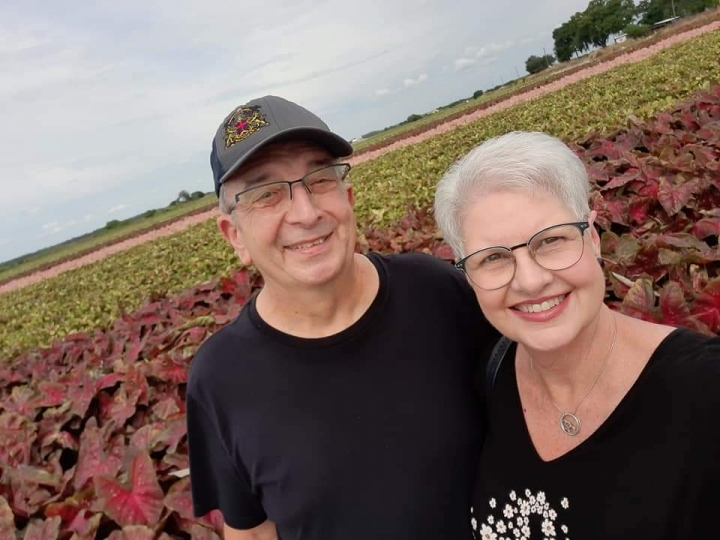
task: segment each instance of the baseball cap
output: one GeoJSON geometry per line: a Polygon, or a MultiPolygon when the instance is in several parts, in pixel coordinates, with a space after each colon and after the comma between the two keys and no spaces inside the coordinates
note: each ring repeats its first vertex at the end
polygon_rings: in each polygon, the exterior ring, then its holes
{"type": "Polygon", "coordinates": [[[319,117],[297,104],[279,97],[270,95],[252,100],[235,108],[225,119],[219,127],[213,140],[210,160],[214,178],[215,192],[219,197],[220,185],[231,176],[256,152],[268,144],[285,140],[302,139],[317,142],[326,148],[336,157],[350,156],[354,149],[344,138],[332,132],[329,128],[319,117]]]}

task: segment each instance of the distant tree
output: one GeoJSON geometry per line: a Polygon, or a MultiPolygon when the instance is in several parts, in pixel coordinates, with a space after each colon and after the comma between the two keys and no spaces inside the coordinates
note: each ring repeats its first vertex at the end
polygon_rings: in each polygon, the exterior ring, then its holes
{"type": "Polygon", "coordinates": [[[414,122],[421,119],[422,117],[422,115],[415,114],[411,114],[407,119],[406,122],[411,123],[409,122],[414,122]]]}
{"type": "Polygon", "coordinates": [[[657,22],[673,17],[673,4],[674,6],[674,14],[679,17],[685,16],[701,12],[717,5],[717,0],[641,0],[638,5],[637,10],[641,23],[651,25],[657,22]]]}
{"type": "Polygon", "coordinates": [[[202,198],[205,196],[205,193],[201,191],[196,191],[190,194],[190,199],[195,200],[202,198]]]}
{"type": "Polygon", "coordinates": [[[472,97],[474,98],[472,99],[477,99],[477,98],[482,96],[484,93],[484,91],[482,90],[478,90],[474,92],[472,97]]]}
{"type": "Polygon", "coordinates": [[[190,193],[186,190],[183,190],[179,192],[177,199],[178,202],[185,202],[191,199],[190,193]]]}
{"type": "Polygon", "coordinates": [[[636,24],[632,23],[625,26],[624,32],[628,38],[635,39],[639,38],[644,37],[650,34],[651,30],[649,26],[644,24],[636,24]]]}
{"type": "Polygon", "coordinates": [[[551,55],[544,55],[540,57],[532,55],[526,61],[525,65],[528,73],[533,74],[538,73],[545,69],[546,69],[555,63],[555,57],[551,55]]]}
{"type": "Polygon", "coordinates": [[[119,226],[120,225],[120,221],[115,219],[107,222],[105,226],[105,229],[109,229],[107,230],[113,229],[119,226]]]}
{"type": "Polygon", "coordinates": [[[555,55],[560,62],[565,62],[570,60],[573,54],[582,49],[578,41],[580,13],[576,13],[567,21],[553,31],[554,47],[555,55]]]}

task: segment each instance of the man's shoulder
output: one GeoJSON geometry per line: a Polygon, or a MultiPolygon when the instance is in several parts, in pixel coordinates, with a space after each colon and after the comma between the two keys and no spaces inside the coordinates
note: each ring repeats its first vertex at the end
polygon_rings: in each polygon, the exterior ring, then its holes
{"type": "Polygon", "coordinates": [[[191,363],[188,375],[188,382],[189,390],[204,383],[204,381],[215,379],[218,373],[229,373],[239,368],[246,362],[253,357],[252,351],[256,348],[257,334],[248,315],[246,307],[236,319],[219,329],[204,341],[196,352],[191,363]]]}
{"type": "Polygon", "coordinates": [[[432,279],[441,279],[445,277],[451,279],[459,281],[465,281],[464,275],[454,265],[440,258],[421,252],[409,252],[407,253],[399,253],[384,255],[374,253],[372,256],[376,257],[384,262],[393,274],[393,277],[400,277],[413,280],[432,279]]]}

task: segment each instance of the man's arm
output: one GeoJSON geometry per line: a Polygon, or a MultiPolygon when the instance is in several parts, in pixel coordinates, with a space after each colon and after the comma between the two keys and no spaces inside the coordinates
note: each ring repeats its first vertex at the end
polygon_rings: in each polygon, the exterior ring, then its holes
{"type": "Polygon", "coordinates": [[[225,524],[224,527],[224,540],[278,540],[278,538],[275,524],[268,520],[267,520],[260,525],[254,528],[246,530],[241,530],[232,528],[225,524]]]}

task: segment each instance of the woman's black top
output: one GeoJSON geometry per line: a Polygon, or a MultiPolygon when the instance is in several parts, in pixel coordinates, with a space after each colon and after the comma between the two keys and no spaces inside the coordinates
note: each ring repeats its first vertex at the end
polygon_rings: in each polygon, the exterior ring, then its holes
{"type": "Polygon", "coordinates": [[[712,338],[678,328],[665,338],[655,351],[637,381],[604,423],[585,442],[558,458],[545,463],[536,453],[524,419],[515,376],[514,345],[509,350],[498,374],[490,401],[490,426],[481,457],[474,491],[471,523],[476,538],[486,540],[519,539],[673,539],[720,538],[720,337],[712,338]]]}

